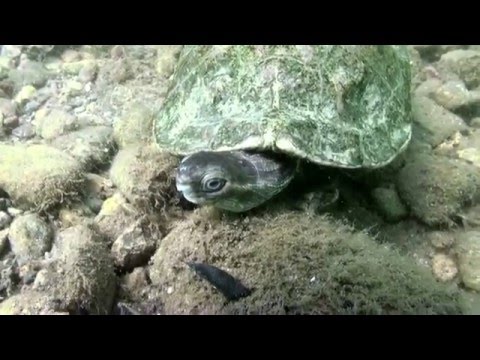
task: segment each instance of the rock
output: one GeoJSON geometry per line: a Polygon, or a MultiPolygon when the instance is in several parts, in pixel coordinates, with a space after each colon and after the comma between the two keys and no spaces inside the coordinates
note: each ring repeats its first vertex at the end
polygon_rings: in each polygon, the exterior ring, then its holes
{"type": "Polygon", "coordinates": [[[67,80],[66,82],[65,80],[64,90],[63,90],[67,96],[72,97],[77,96],[81,94],[83,90],[83,86],[84,86],[81,82],[73,80],[67,80]]]}
{"type": "Polygon", "coordinates": [[[67,62],[65,63],[70,63],[81,60],[81,55],[78,51],[71,49],[67,49],[62,53],[61,57],[62,61],[67,62]]]}
{"type": "Polygon", "coordinates": [[[439,61],[439,66],[449,70],[461,78],[469,89],[480,86],[480,51],[461,49],[450,51],[442,55],[439,61]]]}
{"type": "Polygon", "coordinates": [[[30,123],[25,123],[21,125],[12,130],[12,136],[16,137],[23,140],[29,139],[35,136],[36,132],[36,130],[34,126],[30,123]]]}
{"type": "Polygon", "coordinates": [[[476,291],[480,291],[480,231],[467,231],[458,235],[456,248],[460,274],[463,284],[468,288],[476,291]]]}
{"type": "Polygon", "coordinates": [[[375,203],[382,215],[387,221],[396,222],[408,216],[408,211],[402,202],[394,188],[377,188],[372,191],[372,196],[375,203]]]}
{"type": "Polygon", "coordinates": [[[459,158],[467,161],[477,167],[480,167],[480,150],[476,148],[465,148],[467,149],[458,150],[457,153],[459,158]]]}
{"type": "Polygon", "coordinates": [[[22,45],[3,45],[1,49],[0,55],[6,57],[13,59],[11,58],[16,58],[20,56],[22,52],[22,45]]]}
{"type": "Polygon", "coordinates": [[[8,207],[7,209],[7,213],[12,217],[15,217],[23,214],[24,212],[23,210],[12,207],[8,207]]]}
{"type": "Polygon", "coordinates": [[[464,45],[414,45],[413,47],[419,52],[421,56],[429,62],[433,62],[439,59],[444,53],[455,50],[460,49],[468,47],[464,45]]]}
{"type": "Polygon", "coordinates": [[[464,315],[480,315],[480,294],[476,292],[467,291],[469,292],[463,292],[463,300],[464,306],[466,310],[464,315]]]}
{"type": "Polygon", "coordinates": [[[122,279],[120,285],[120,297],[135,301],[140,299],[142,292],[147,288],[148,284],[148,280],[147,275],[145,269],[141,267],[136,267],[132,272],[125,275],[122,279]]]}
{"type": "Polygon", "coordinates": [[[35,123],[37,134],[43,138],[49,140],[53,139],[70,131],[75,130],[78,125],[76,116],[62,110],[58,109],[53,109],[49,111],[37,111],[35,118],[35,123]]]}
{"type": "Polygon", "coordinates": [[[74,132],[58,137],[52,141],[51,145],[65,152],[77,160],[86,171],[92,171],[105,166],[109,163],[115,149],[114,144],[111,127],[103,126],[90,126],[74,132]]]}
{"type": "Polygon", "coordinates": [[[462,219],[464,227],[468,228],[469,227],[480,227],[480,204],[475,206],[470,207],[463,212],[460,216],[462,219]]]}
{"type": "Polygon", "coordinates": [[[432,260],[432,270],[435,277],[442,282],[446,282],[450,281],[454,279],[458,272],[455,262],[451,257],[441,253],[439,254],[435,254],[432,260]]]}
{"type": "Polygon", "coordinates": [[[45,252],[49,251],[52,245],[52,238],[53,234],[50,225],[45,222],[42,218],[35,214],[26,214],[15,218],[10,226],[9,235],[9,240],[12,251],[21,261],[26,261],[34,259],[39,259],[44,256],[45,252]]]}
{"type": "Polygon", "coordinates": [[[18,90],[25,86],[30,85],[36,88],[43,87],[46,83],[50,75],[49,71],[40,63],[32,61],[27,61],[21,68],[15,69],[11,69],[9,73],[9,79],[13,82],[16,89],[18,90]]]}
{"type": "Polygon", "coordinates": [[[442,85],[443,83],[441,79],[437,78],[429,78],[424,81],[416,88],[414,92],[414,96],[418,98],[421,97],[432,97],[442,85]]]}
{"type": "Polygon", "coordinates": [[[119,119],[115,122],[113,127],[114,131],[113,136],[120,149],[122,149],[132,145],[146,144],[152,141],[152,128],[153,120],[155,115],[151,109],[144,105],[139,104],[135,104],[119,119]]]}
{"type": "Polygon", "coordinates": [[[5,118],[16,116],[18,108],[16,103],[8,99],[0,98],[0,112],[3,116],[5,118]]]}
{"type": "Polygon", "coordinates": [[[469,91],[466,87],[463,82],[459,81],[448,81],[442,85],[433,93],[433,97],[436,102],[440,105],[449,110],[454,110],[467,105],[476,100],[469,91]]]}
{"type": "Polygon", "coordinates": [[[0,255],[1,257],[6,250],[8,245],[8,234],[9,230],[7,229],[3,229],[5,230],[0,230],[0,255]]]}
{"type": "Polygon", "coordinates": [[[126,57],[126,51],[124,46],[122,45],[116,45],[112,47],[110,51],[110,57],[115,60],[126,57]]]}
{"type": "MultiPolygon", "coordinates": [[[[251,217],[228,216],[218,220],[211,220],[204,215],[202,209],[193,213],[189,218],[180,220],[172,230],[161,242],[151,262],[150,277],[153,286],[159,287],[158,302],[165,314],[416,314],[462,313],[458,292],[436,281],[428,268],[420,267],[411,259],[386,246],[377,243],[363,232],[356,232],[339,222],[332,222],[325,216],[284,211],[269,210],[251,217]],[[249,295],[230,302],[210,283],[192,272],[184,262],[202,263],[218,267],[228,273],[252,291],[249,295]]],[[[223,278],[217,278],[219,284],[223,278]]]]}
{"type": "Polygon", "coordinates": [[[80,224],[89,223],[91,219],[94,215],[88,206],[82,203],[78,203],[73,206],[59,210],[58,219],[61,223],[61,227],[64,228],[75,226],[80,224]]]}
{"type": "Polygon", "coordinates": [[[0,211],[6,211],[11,205],[11,201],[7,198],[0,198],[0,211]]]}
{"type": "Polygon", "coordinates": [[[58,314],[67,315],[69,314],[55,311],[55,305],[51,298],[43,293],[28,290],[12,296],[0,303],[0,315],[60,315],[58,314]]]}
{"type": "Polygon", "coordinates": [[[438,249],[446,249],[452,246],[455,242],[455,237],[451,233],[443,231],[432,231],[427,234],[427,237],[432,246],[438,249]]]}
{"type": "Polygon", "coordinates": [[[0,301],[2,301],[5,297],[9,297],[18,291],[18,287],[20,280],[18,273],[18,264],[13,253],[8,251],[8,245],[4,249],[5,253],[2,255],[2,259],[0,262],[0,301]]]}
{"type": "Polygon", "coordinates": [[[100,234],[104,236],[112,243],[118,238],[129,225],[136,221],[137,213],[126,201],[126,199],[119,193],[115,193],[113,196],[105,200],[100,211],[94,220],[95,223],[100,234]]]}
{"type": "Polygon", "coordinates": [[[3,211],[0,211],[0,230],[4,229],[5,228],[10,224],[11,220],[11,218],[9,214],[3,211]]]}
{"type": "Polygon", "coordinates": [[[4,118],[1,121],[1,117],[4,115],[0,115],[0,123],[2,123],[3,129],[9,131],[11,131],[18,126],[19,122],[19,118],[16,116],[12,116],[4,118]]]}
{"type": "Polygon", "coordinates": [[[41,269],[37,274],[33,283],[32,289],[35,290],[40,290],[40,291],[45,288],[46,288],[50,281],[49,276],[50,275],[48,270],[46,269],[41,269]]]}
{"type": "Polygon", "coordinates": [[[148,224],[144,223],[140,220],[128,227],[113,243],[111,251],[116,265],[128,271],[136,267],[146,265],[148,261],[155,251],[157,241],[161,239],[161,234],[157,233],[154,233],[148,229],[148,224]]]}
{"type": "Polygon", "coordinates": [[[173,72],[175,64],[176,64],[177,56],[181,50],[182,46],[174,45],[164,45],[158,47],[157,54],[157,60],[156,69],[158,74],[164,78],[168,78],[173,72]]]}
{"type": "Polygon", "coordinates": [[[94,81],[97,74],[98,68],[98,67],[95,61],[89,61],[83,65],[78,74],[78,80],[83,83],[86,83],[94,81]]]}
{"type": "Polygon", "coordinates": [[[112,60],[108,62],[99,70],[97,82],[101,89],[105,84],[119,84],[123,83],[127,80],[132,78],[133,76],[131,65],[128,59],[123,58],[116,60],[112,60]]]}
{"type": "Polygon", "coordinates": [[[36,278],[37,274],[42,268],[43,263],[40,261],[30,261],[20,266],[18,270],[18,274],[20,278],[22,283],[28,285],[34,283],[34,282],[36,278]]]}
{"type": "Polygon", "coordinates": [[[480,117],[476,117],[472,119],[471,118],[470,125],[470,126],[476,128],[480,128],[480,117]]]}
{"type": "Polygon", "coordinates": [[[30,59],[34,59],[40,61],[42,61],[47,55],[49,53],[56,47],[58,48],[60,46],[50,45],[22,45],[22,53],[26,55],[30,59]]]}
{"type": "Polygon", "coordinates": [[[110,180],[101,176],[97,174],[90,173],[86,175],[86,180],[85,203],[90,209],[94,214],[98,214],[101,210],[103,202],[106,198],[111,197],[114,193],[113,185],[110,180]]]}
{"type": "Polygon", "coordinates": [[[57,74],[61,73],[62,69],[63,62],[57,57],[48,57],[43,61],[45,68],[53,74],[57,74]]]}
{"type": "Polygon", "coordinates": [[[96,62],[95,60],[89,59],[83,59],[85,60],[76,61],[68,63],[63,63],[61,67],[63,72],[70,75],[79,75],[79,72],[86,66],[95,66],[96,62]]]}
{"type": "Polygon", "coordinates": [[[58,268],[62,273],[54,287],[55,298],[59,299],[61,303],[59,307],[74,314],[84,310],[89,314],[107,314],[111,311],[115,294],[116,284],[113,262],[104,240],[87,226],[83,225],[78,225],[61,231],[55,241],[59,258],[58,268]]]}
{"type": "Polygon", "coordinates": [[[130,147],[119,151],[113,161],[110,170],[110,178],[119,191],[135,206],[143,211],[164,212],[167,204],[174,199],[176,192],[174,185],[174,170],[178,163],[178,159],[166,153],[161,152],[153,145],[148,146],[130,147]]]}
{"type": "Polygon", "coordinates": [[[30,85],[29,85],[22,87],[15,97],[14,101],[20,104],[21,104],[33,98],[36,93],[36,88],[30,85]]]}
{"type": "Polygon", "coordinates": [[[478,149],[480,149],[480,132],[476,129],[470,128],[469,130],[461,133],[456,133],[448,140],[444,142],[432,151],[437,155],[460,159],[464,162],[476,166],[480,166],[480,154],[478,149]]]}
{"type": "Polygon", "coordinates": [[[458,116],[444,109],[433,100],[426,97],[414,97],[412,100],[412,108],[414,121],[426,130],[425,139],[429,144],[435,147],[451,136],[456,132],[463,131],[468,128],[464,121],[458,116]]]}
{"type": "Polygon", "coordinates": [[[8,70],[15,68],[15,61],[13,61],[11,57],[5,56],[0,55],[0,74],[4,74],[5,76],[8,74],[8,70]]]}
{"type": "Polygon", "coordinates": [[[434,226],[445,224],[452,224],[451,218],[459,213],[464,206],[471,203],[478,197],[480,188],[480,174],[475,167],[457,160],[421,154],[407,164],[399,173],[397,181],[397,187],[400,197],[407,205],[415,216],[427,225],[434,226]]]}
{"type": "Polygon", "coordinates": [[[1,79],[0,77],[0,91],[2,94],[1,98],[2,96],[3,98],[7,97],[9,98],[13,97],[14,93],[14,86],[13,82],[7,79],[1,79]]]}
{"type": "Polygon", "coordinates": [[[0,187],[7,192],[17,208],[24,210],[33,209],[42,209],[64,201],[69,198],[76,196],[84,181],[80,164],[70,156],[52,147],[44,145],[0,145],[0,187]]]}

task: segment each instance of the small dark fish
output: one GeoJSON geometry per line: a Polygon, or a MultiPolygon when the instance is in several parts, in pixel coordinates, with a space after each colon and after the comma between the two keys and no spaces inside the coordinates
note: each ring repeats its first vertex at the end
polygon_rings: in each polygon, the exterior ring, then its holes
{"type": "Polygon", "coordinates": [[[246,287],[238,280],[223,270],[207,264],[187,262],[186,264],[202,278],[206,280],[217,289],[230,301],[234,301],[247,296],[251,294],[252,290],[246,287]]]}

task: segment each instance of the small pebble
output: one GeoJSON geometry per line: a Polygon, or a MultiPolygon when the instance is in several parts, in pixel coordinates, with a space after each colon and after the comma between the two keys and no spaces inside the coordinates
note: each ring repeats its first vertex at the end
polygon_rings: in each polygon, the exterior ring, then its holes
{"type": "Polygon", "coordinates": [[[48,270],[44,269],[42,269],[37,273],[35,278],[34,280],[33,289],[38,290],[36,289],[41,289],[47,285],[49,281],[49,274],[48,270]]]}
{"type": "Polygon", "coordinates": [[[445,282],[449,281],[454,279],[458,272],[457,266],[452,258],[444,254],[435,254],[432,260],[432,269],[435,276],[438,280],[445,282]]]}
{"type": "Polygon", "coordinates": [[[41,105],[38,101],[33,100],[31,101],[30,101],[25,105],[24,110],[25,113],[31,113],[37,111],[41,105]]]}
{"type": "Polygon", "coordinates": [[[85,102],[85,100],[83,98],[78,97],[71,99],[71,100],[69,104],[73,107],[75,108],[80,106],[84,104],[85,102]]]}
{"type": "Polygon", "coordinates": [[[83,89],[83,84],[80,82],[72,80],[68,80],[65,84],[65,88],[66,92],[69,96],[73,96],[80,95],[83,89]]]}
{"type": "Polygon", "coordinates": [[[88,62],[81,68],[78,74],[78,80],[83,83],[89,83],[95,80],[97,73],[98,68],[96,63],[94,62],[88,62]]]}
{"type": "Polygon", "coordinates": [[[34,137],[36,132],[34,126],[30,123],[26,123],[24,124],[19,126],[12,130],[12,135],[20,139],[28,139],[34,137]]]}
{"type": "Polygon", "coordinates": [[[62,53],[61,57],[64,62],[69,63],[81,60],[81,54],[77,51],[71,49],[67,49],[62,53]]]}
{"type": "Polygon", "coordinates": [[[115,45],[110,51],[110,55],[112,59],[116,60],[122,58],[124,58],[126,55],[125,47],[122,45],[115,45]]]}
{"type": "Polygon", "coordinates": [[[10,216],[15,217],[19,215],[23,214],[23,211],[19,209],[17,209],[13,207],[9,207],[8,209],[7,207],[7,211],[10,216]]]}
{"type": "Polygon", "coordinates": [[[19,119],[18,117],[14,115],[15,116],[10,116],[3,118],[3,127],[6,129],[13,129],[19,125],[19,119]]]}
{"type": "Polygon", "coordinates": [[[18,108],[16,103],[10,100],[6,99],[0,98],[0,113],[6,118],[11,116],[15,116],[17,113],[18,108]]]}
{"type": "Polygon", "coordinates": [[[447,109],[452,110],[456,109],[468,103],[470,99],[470,94],[468,90],[462,81],[456,80],[458,81],[449,81],[440,86],[434,94],[434,98],[437,103],[447,109]]]}
{"type": "Polygon", "coordinates": [[[35,95],[36,91],[35,87],[32,86],[32,85],[28,85],[23,87],[22,88],[18,93],[15,98],[15,102],[20,103],[29,100],[35,95]]]}
{"type": "Polygon", "coordinates": [[[124,296],[132,299],[141,296],[142,291],[148,286],[148,281],[146,272],[144,268],[136,267],[132,272],[125,275],[122,280],[120,288],[124,296]]]}
{"type": "Polygon", "coordinates": [[[10,226],[9,233],[9,241],[12,251],[17,257],[19,261],[24,262],[36,259],[42,258],[46,252],[50,250],[52,243],[53,231],[50,225],[44,219],[33,213],[16,217],[10,226]]]}
{"type": "Polygon", "coordinates": [[[79,114],[85,112],[85,108],[86,110],[85,106],[81,105],[83,106],[76,107],[73,111],[74,113],[79,114]]]}

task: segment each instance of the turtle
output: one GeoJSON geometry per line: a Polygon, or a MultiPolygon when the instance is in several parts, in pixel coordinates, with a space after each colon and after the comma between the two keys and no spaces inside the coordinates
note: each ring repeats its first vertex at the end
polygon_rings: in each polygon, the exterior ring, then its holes
{"type": "Polygon", "coordinates": [[[176,173],[176,188],[189,202],[200,205],[208,204],[232,212],[244,212],[263,204],[286,188],[300,170],[299,164],[305,162],[319,166],[343,169],[377,169],[390,164],[410,143],[412,128],[410,89],[411,79],[410,59],[406,46],[385,45],[185,45],[179,54],[163,104],[155,118],[153,128],[154,139],[159,149],[181,157],[176,173]]]}

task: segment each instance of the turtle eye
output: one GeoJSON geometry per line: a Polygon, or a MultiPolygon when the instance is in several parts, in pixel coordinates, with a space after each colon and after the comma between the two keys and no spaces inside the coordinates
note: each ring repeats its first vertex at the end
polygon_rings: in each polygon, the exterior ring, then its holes
{"type": "Polygon", "coordinates": [[[210,193],[219,191],[225,186],[226,182],[226,180],[222,178],[209,178],[211,179],[206,179],[203,183],[203,190],[210,193]]]}

